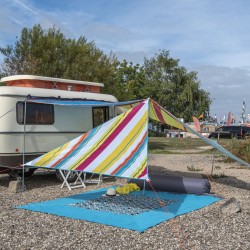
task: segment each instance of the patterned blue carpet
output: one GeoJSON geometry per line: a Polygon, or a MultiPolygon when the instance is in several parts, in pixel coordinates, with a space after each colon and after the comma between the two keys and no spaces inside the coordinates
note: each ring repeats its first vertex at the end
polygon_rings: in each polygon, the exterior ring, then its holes
{"type": "Polygon", "coordinates": [[[128,195],[122,195],[114,197],[103,197],[108,188],[100,189],[71,196],[43,202],[33,203],[17,207],[16,208],[57,215],[75,219],[88,221],[142,232],[151,227],[180,215],[202,208],[220,200],[220,198],[209,195],[178,194],[163,192],[156,192],[161,201],[160,204],[158,199],[152,191],[144,191],[144,196],[142,191],[137,191],[133,192],[128,195]]]}

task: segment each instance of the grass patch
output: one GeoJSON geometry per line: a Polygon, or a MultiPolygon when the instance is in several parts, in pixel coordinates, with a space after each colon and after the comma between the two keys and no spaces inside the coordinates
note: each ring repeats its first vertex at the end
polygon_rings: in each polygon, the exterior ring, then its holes
{"type": "Polygon", "coordinates": [[[210,176],[214,179],[222,178],[226,178],[227,176],[223,173],[219,173],[221,174],[213,174],[210,176]]]}
{"type": "Polygon", "coordinates": [[[215,166],[215,169],[220,170],[222,168],[219,166],[215,166]]]}
{"type": "Polygon", "coordinates": [[[230,167],[227,169],[245,169],[250,170],[250,168],[248,168],[245,166],[241,166],[243,165],[240,166],[230,167]]]}
{"type": "MultiPolygon", "coordinates": [[[[224,143],[224,145],[223,145],[226,149],[239,158],[249,163],[250,163],[250,139],[245,139],[247,140],[230,140],[224,143]]],[[[226,157],[225,162],[232,162],[233,160],[229,158],[227,158],[226,157]]]]}
{"type": "MultiPolygon", "coordinates": [[[[148,145],[149,153],[156,154],[168,154],[173,153],[173,150],[178,150],[177,154],[178,153],[182,153],[180,151],[200,149],[200,147],[204,147],[209,145],[204,141],[200,139],[190,138],[177,138],[157,137],[149,137],[149,141],[148,145]]],[[[210,150],[205,150],[202,152],[207,153],[211,153],[215,151],[212,149],[208,149],[210,150]]]]}
{"type": "MultiPolygon", "coordinates": [[[[195,154],[214,154],[216,158],[220,158],[217,160],[224,162],[233,162],[233,160],[227,157],[215,148],[211,149],[203,150],[199,150],[203,147],[210,145],[204,141],[198,138],[178,138],[156,137],[149,137],[148,149],[150,154],[180,154],[184,153],[195,154]]],[[[250,139],[241,140],[239,139],[221,139],[217,141],[220,145],[224,147],[233,154],[246,162],[250,163],[250,139]]]]}
{"type": "Polygon", "coordinates": [[[202,168],[194,167],[192,164],[191,166],[187,166],[188,171],[196,172],[201,171],[204,169],[202,168]]]}

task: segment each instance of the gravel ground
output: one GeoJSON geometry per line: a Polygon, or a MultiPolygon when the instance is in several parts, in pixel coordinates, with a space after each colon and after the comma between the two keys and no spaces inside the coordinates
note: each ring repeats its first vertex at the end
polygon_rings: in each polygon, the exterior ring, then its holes
{"type": "MultiPolygon", "coordinates": [[[[25,192],[15,194],[10,192],[8,188],[10,178],[6,175],[0,175],[0,249],[228,249],[250,249],[250,170],[241,167],[235,163],[224,163],[216,159],[213,173],[224,178],[215,178],[211,182],[212,192],[225,198],[220,201],[202,209],[183,215],[149,229],[142,233],[84,221],[76,220],[47,214],[15,209],[13,207],[29,203],[48,200],[71,195],[103,187],[124,183],[124,180],[107,179],[101,186],[93,185],[88,185],[86,189],[77,189],[70,191],[66,188],[60,189],[60,183],[56,180],[54,172],[38,171],[31,177],[25,180],[26,188],[25,192]],[[238,213],[221,214],[221,205],[231,197],[235,197],[240,204],[242,211],[238,213]]],[[[150,165],[150,173],[156,173],[187,176],[200,177],[210,173],[211,169],[212,156],[201,154],[182,154],[178,155],[150,155],[149,159],[150,165]],[[191,167],[197,171],[187,171],[191,167]]]]}

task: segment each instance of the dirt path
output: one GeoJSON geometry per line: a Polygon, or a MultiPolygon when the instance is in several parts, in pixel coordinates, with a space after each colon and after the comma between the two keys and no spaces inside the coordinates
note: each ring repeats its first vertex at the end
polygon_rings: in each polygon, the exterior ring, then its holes
{"type": "MultiPolygon", "coordinates": [[[[149,155],[149,161],[150,169],[159,173],[163,173],[167,171],[171,174],[181,176],[185,176],[200,177],[203,175],[210,175],[212,171],[213,161],[213,154],[193,154],[195,153],[190,154],[185,151],[185,154],[155,154],[149,155]],[[158,167],[155,169],[153,168],[158,167]]],[[[229,177],[235,181],[240,180],[250,184],[250,169],[243,166],[236,162],[231,163],[227,163],[223,161],[221,157],[215,157],[214,163],[213,174],[216,177],[224,176],[229,177]]]]}

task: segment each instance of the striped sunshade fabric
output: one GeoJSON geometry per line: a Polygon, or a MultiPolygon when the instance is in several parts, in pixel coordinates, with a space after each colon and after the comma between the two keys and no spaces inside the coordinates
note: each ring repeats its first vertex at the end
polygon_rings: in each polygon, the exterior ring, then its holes
{"type": "Polygon", "coordinates": [[[150,111],[149,109],[150,115],[149,113],[150,118],[160,122],[163,124],[167,124],[176,128],[178,128],[182,130],[186,130],[184,127],[177,118],[173,117],[173,115],[165,110],[158,104],[152,100],[150,100],[150,111]]]}
{"type": "Polygon", "coordinates": [[[149,100],[145,100],[133,108],[84,134],[38,158],[26,163],[25,166],[31,166],[67,170],[81,171],[129,178],[148,179],[147,158],[148,150],[147,146],[148,142],[148,110],[149,100]]]}
{"type": "MultiPolygon", "coordinates": [[[[201,135],[183,123],[155,102],[152,100],[148,99],[141,102],[136,106],[103,124],[59,147],[25,164],[28,167],[40,167],[54,169],[80,171],[105,175],[110,175],[119,177],[139,179],[149,179],[148,172],[148,122],[149,118],[156,120],[182,130],[191,132],[229,157],[249,167],[250,164],[238,158],[217,143],[201,135]]],[[[134,103],[129,103],[129,105],[134,105],[134,103]]]]}

